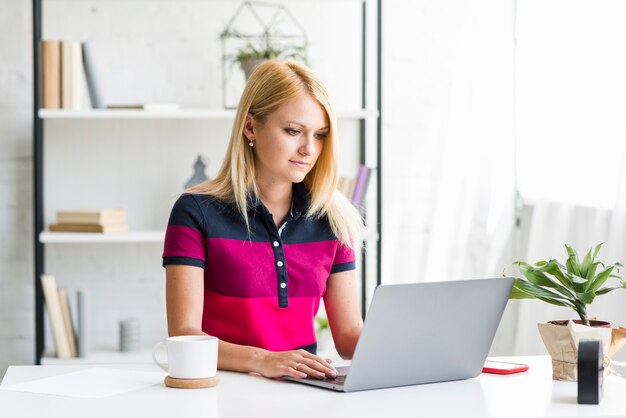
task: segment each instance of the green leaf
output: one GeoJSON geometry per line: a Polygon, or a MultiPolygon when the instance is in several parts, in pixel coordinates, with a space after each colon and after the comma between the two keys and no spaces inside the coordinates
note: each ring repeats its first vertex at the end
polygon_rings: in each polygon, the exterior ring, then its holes
{"type": "Polygon", "coordinates": [[[571,303],[564,301],[559,300],[542,298],[538,298],[538,299],[543,301],[554,305],[566,307],[570,308],[575,309],[575,306],[571,303]]]}
{"type": "MultiPolygon", "coordinates": [[[[542,270],[546,268],[547,264],[542,268],[536,268],[526,263],[521,262],[517,262],[521,272],[526,278],[530,282],[536,285],[546,287],[553,288],[570,300],[575,298],[574,293],[567,288],[561,285],[557,280],[553,280],[542,271],[542,270]]],[[[554,269],[559,270],[555,265],[554,269]]]]}
{"type": "Polygon", "coordinates": [[[608,293],[613,290],[622,288],[620,287],[606,287],[600,289],[595,292],[597,297],[597,295],[602,295],[608,293]]]}
{"type": "Polygon", "coordinates": [[[559,264],[554,260],[552,260],[544,266],[541,270],[552,275],[557,278],[562,285],[571,290],[572,284],[571,278],[568,274],[564,274],[561,269],[559,264]]]}
{"type": "Polygon", "coordinates": [[[560,300],[567,299],[562,296],[530,282],[522,280],[523,279],[516,278],[510,297],[512,299],[535,298],[543,298],[551,300],[560,300]]]}
{"type": "Polygon", "coordinates": [[[587,272],[586,276],[585,276],[588,280],[588,284],[593,282],[593,280],[595,277],[596,272],[598,265],[602,265],[602,263],[598,261],[597,261],[593,263],[592,263],[587,272]]]}
{"type": "Polygon", "coordinates": [[[610,276],[614,266],[609,266],[605,269],[595,277],[588,287],[588,291],[593,292],[594,292],[602,286],[610,276]]]}
{"type": "Polygon", "coordinates": [[[532,266],[526,263],[519,263],[520,272],[527,278],[530,282],[540,286],[554,287],[555,285],[541,270],[537,270],[532,266]]]}
{"type": "Polygon", "coordinates": [[[596,295],[596,293],[592,291],[587,291],[589,292],[578,293],[576,294],[577,298],[577,300],[587,305],[592,303],[596,295]]]}
{"type": "Polygon", "coordinates": [[[565,246],[568,254],[568,258],[566,262],[567,271],[571,273],[578,275],[576,276],[581,276],[577,253],[574,249],[570,247],[566,244],[565,246]]]}
{"type": "Polygon", "coordinates": [[[598,254],[600,249],[604,243],[603,241],[602,243],[600,243],[594,248],[593,259],[595,259],[597,255],[598,254]]]}
{"type": "Polygon", "coordinates": [[[573,283],[580,284],[584,284],[588,282],[588,279],[584,278],[585,277],[580,277],[574,274],[571,274],[571,279],[573,283]]]}
{"type": "Polygon", "coordinates": [[[587,275],[590,268],[593,260],[592,255],[592,249],[588,249],[590,250],[588,251],[583,259],[581,267],[580,272],[581,277],[585,278],[589,278],[589,276],[587,275]]]}

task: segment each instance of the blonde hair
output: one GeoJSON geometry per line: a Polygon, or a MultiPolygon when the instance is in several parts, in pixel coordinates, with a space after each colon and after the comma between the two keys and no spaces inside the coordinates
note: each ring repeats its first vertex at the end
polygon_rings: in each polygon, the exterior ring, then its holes
{"type": "Polygon", "coordinates": [[[336,190],[339,177],[336,138],[336,124],[335,115],[326,88],[316,75],[302,65],[287,61],[270,60],[259,65],[250,76],[239,103],[225,159],[216,178],[188,189],[186,193],[208,194],[220,200],[235,203],[249,228],[247,213],[249,193],[259,194],[256,178],[256,170],[253,150],[244,134],[244,128],[247,115],[251,113],[256,121],[262,122],[283,104],[295,98],[307,95],[316,100],[324,109],[328,117],[329,127],[320,156],[315,165],[305,178],[304,183],[310,195],[310,206],[306,214],[307,218],[327,216],[332,232],[336,235],[340,242],[353,248],[353,243],[359,241],[363,226],[362,217],[348,200],[336,190]]]}

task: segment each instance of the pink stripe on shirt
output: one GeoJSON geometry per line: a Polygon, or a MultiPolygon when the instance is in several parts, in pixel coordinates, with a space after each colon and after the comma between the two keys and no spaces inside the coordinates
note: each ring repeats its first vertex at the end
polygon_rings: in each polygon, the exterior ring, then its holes
{"type": "Polygon", "coordinates": [[[171,225],[167,227],[163,255],[163,257],[189,257],[201,260],[205,260],[205,253],[202,251],[204,238],[200,230],[184,226],[171,225]],[[170,238],[175,236],[175,239],[170,238]]]}
{"type": "Polygon", "coordinates": [[[273,351],[291,350],[310,345],[316,341],[313,321],[302,321],[306,318],[313,318],[316,314],[319,307],[319,298],[308,297],[298,298],[290,298],[288,308],[278,308],[277,297],[259,298],[238,298],[221,295],[205,289],[204,296],[204,307],[202,323],[203,331],[220,339],[231,343],[258,347],[273,351]]]}

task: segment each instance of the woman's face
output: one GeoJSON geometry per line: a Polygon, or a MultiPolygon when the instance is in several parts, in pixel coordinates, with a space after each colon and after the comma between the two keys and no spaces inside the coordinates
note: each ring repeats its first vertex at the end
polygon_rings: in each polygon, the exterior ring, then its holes
{"type": "Polygon", "coordinates": [[[325,110],[317,101],[309,96],[305,95],[291,100],[282,105],[274,112],[268,115],[264,122],[255,121],[250,113],[247,118],[244,133],[248,139],[253,141],[257,176],[257,180],[260,186],[275,186],[301,182],[314,166],[323,148],[325,139],[328,133],[329,125],[325,110]]]}

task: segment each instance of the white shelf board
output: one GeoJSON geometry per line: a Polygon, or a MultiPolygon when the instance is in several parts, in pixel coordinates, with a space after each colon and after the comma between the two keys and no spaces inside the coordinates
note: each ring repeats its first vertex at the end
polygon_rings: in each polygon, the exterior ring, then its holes
{"type": "Polygon", "coordinates": [[[40,118],[45,119],[145,119],[233,119],[236,111],[228,109],[193,109],[168,110],[159,110],[119,109],[89,109],[76,111],[72,110],[48,109],[39,109],[38,114],[40,118]]]}
{"type": "Polygon", "coordinates": [[[157,230],[145,230],[143,231],[133,231],[121,233],[100,233],[66,232],[58,232],[42,231],[39,236],[40,243],[142,243],[162,243],[166,232],[157,230]]]}
{"type": "MultiPolygon", "coordinates": [[[[71,110],[47,109],[39,109],[38,114],[40,118],[45,119],[73,120],[74,119],[106,119],[110,120],[121,119],[208,119],[225,120],[234,119],[236,111],[233,109],[226,109],[190,108],[186,109],[163,111],[151,111],[131,109],[91,109],[75,111],[71,110]]],[[[369,109],[358,109],[354,110],[344,110],[336,111],[337,119],[365,119],[378,117],[378,111],[369,109]]]]}
{"type": "Polygon", "coordinates": [[[152,363],[152,349],[148,347],[143,347],[135,351],[129,352],[123,352],[119,351],[114,348],[101,348],[92,350],[86,357],[77,357],[62,359],[48,353],[43,356],[41,360],[41,365],[62,365],[85,364],[105,364],[146,363],[152,363]]]}

